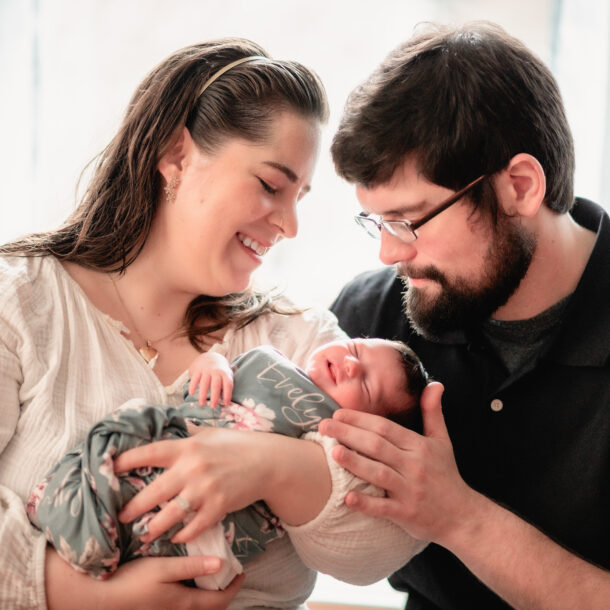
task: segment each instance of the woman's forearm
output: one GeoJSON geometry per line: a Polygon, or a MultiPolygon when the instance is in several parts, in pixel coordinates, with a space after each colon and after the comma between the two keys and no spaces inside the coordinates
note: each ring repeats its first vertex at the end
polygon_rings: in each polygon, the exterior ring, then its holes
{"type": "Polygon", "coordinates": [[[96,594],[100,584],[99,582],[87,575],[77,572],[50,547],[46,550],[45,567],[45,587],[48,610],[77,610],[85,604],[90,608],[94,609],[98,607],[96,594]]]}
{"type": "Polygon", "coordinates": [[[268,471],[263,490],[263,498],[273,513],[288,525],[301,525],[314,519],[326,505],[331,492],[331,478],[324,450],[320,445],[314,442],[272,434],[267,436],[264,459],[267,464],[260,471],[268,471]]]}
{"type": "Polygon", "coordinates": [[[210,591],[186,586],[181,582],[217,572],[221,562],[216,558],[193,556],[169,557],[144,557],[123,564],[111,578],[101,581],[76,571],[52,549],[48,548],[46,553],[45,574],[47,606],[51,610],[64,610],[88,608],[94,610],[110,608],[114,610],[160,610],[168,608],[197,608],[208,610],[225,610],[243,585],[243,575],[238,577],[223,591],[210,591]]]}

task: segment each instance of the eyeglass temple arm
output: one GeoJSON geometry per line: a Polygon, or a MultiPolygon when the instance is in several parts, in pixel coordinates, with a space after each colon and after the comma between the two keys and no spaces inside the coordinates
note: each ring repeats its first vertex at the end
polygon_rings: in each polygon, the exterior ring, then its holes
{"type": "Polygon", "coordinates": [[[486,173],[473,181],[457,192],[443,204],[440,207],[436,208],[421,218],[411,224],[411,228],[413,231],[442,212],[455,203],[469,191],[486,177],[486,173]]]}

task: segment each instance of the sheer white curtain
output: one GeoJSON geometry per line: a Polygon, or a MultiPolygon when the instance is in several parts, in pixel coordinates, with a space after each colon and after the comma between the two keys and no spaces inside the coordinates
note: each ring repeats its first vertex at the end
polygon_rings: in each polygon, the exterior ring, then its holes
{"type": "Polygon", "coordinates": [[[317,69],[326,85],[332,110],[312,191],[301,203],[299,238],[274,249],[260,273],[262,281],[278,284],[300,302],[327,305],[342,285],[362,269],[378,266],[375,242],[362,236],[350,217],[358,210],[352,189],[336,178],[327,150],[347,94],[397,44],[409,36],[418,21],[458,22],[470,19],[490,19],[522,39],[546,61],[550,61],[552,0],[514,0],[510,4],[500,0],[412,0],[383,0],[375,4],[348,0],[287,2],[280,0],[179,0],[170,4],[161,0],[89,0],[0,0],[0,129],[3,144],[0,148],[0,178],[2,186],[0,213],[0,243],[28,231],[55,227],[73,207],[75,183],[83,166],[107,143],[117,126],[134,87],[154,64],[176,49],[199,40],[228,35],[241,35],[258,41],[274,56],[295,58],[317,69]]]}
{"type": "Polygon", "coordinates": [[[605,0],[556,0],[554,7],[552,61],[550,65],[559,82],[575,141],[576,158],[575,194],[591,198],[610,210],[610,87],[610,4],[605,0]]]}
{"type": "Polygon", "coordinates": [[[74,190],[81,168],[107,143],[117,126],[133,89],[149,68],[173,50],[201,39],[238,34],[258,41],[277,57],[292,57],[316,68],[328,88],[332,111],[312,192],[302,201],[300,236],[273,251],[260,274],[263,281],[277,283],[301,302],[327,305],[344,282],[363,269],[377,265],[375,243],[362,237],[350,217],[358,208],[351,188],[336,178],[327,150],[347,94],[420,21],[457,22],[470,19],[495,20],[531,47],[550,65],[559,81],[577,145],[576,192],[610,206],[610,154],[609,3],[605,0],[515,0],[509,4],[500,0],[415,0],[383,0],[373,12],[369,3],[317,0],[287,3],[277,0],[207,0],[183,0],[170,4],[157,0],[113,0],[82,2],[75,0],[0,0],[0,131],[3,140],[0,149],[0,243],[28,231],[54,227],[68,214],[74,203],[74,190]]]}

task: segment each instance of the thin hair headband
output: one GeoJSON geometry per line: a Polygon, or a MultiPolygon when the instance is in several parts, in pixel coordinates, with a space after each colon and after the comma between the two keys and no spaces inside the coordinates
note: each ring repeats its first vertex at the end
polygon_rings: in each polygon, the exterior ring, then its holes
{"type": "Polygon", "coordinates": [[[205,91],[212,83],[226,72],[234,67],[244,63],[258,61],[271,61],[269,57],[254,55],[256,56],[250,56],[243,58],[241,58],[226,65],[220,69],[215,73],[205,82],[200,91],[198,97],[202,95],[205,91]]]}

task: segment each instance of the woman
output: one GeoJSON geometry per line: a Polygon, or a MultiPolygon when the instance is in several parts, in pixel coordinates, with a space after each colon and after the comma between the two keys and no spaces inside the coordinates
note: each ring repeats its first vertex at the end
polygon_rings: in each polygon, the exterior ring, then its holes
{"type": "Polygon", "coordinates": [[[315,75],[297,63],[271,60],[260,47],[246,40],[230,39],[191,46],[172,55],[151,72],[136,91],[119,132],[99,158],[91,184],[78,208],[59,230],[22,239],[1,249],[0,270],[0,502],[4,512],[0,528],[0,607],[41,607],[80,608],[98,603],[111,608],[197,607],[210,608],[261,606],[296,607],[307,598],[316,576],[306,565],[357,582],[376,580],[403,564],[402,533],[392,524],[349,513],[341,499],[357,482],[326,459],[327,442],[309,443],[272,435],[208,429],[186,440],[156,443],[125,458],[122,468],[134,460],[168,470],[133,500],[122,515],[128,520],[162,500],[171,500],[150,524],[151,537],[193,512],[191,523],[177,536],[184,542],[228,512],[263,498],[273,507],[298,500],[299,508],[286,536],[248,566],[245,582],[238,578],[224,593],[189,589],[179,582],[219,569],[217,558],[145,558],[123,565],[109,581],[98,582],[74,571],[45,546],[44,537],[29,527],[23,504],[29,489],[60,456],[81,440],[90,425],[128,399],[139,396],[158,404],[179,404],[188,366],[196,354],[219,342],[228,358],[264,342],[274,345],[300,365],[318,345],[343,335],[330,314],[289,312],[289,306],[250,288],[251,275],[277,240],[297,235],[296,203],[310,188],[319,142],[319,129],[328,114],[323,90],[315,75]]]}

